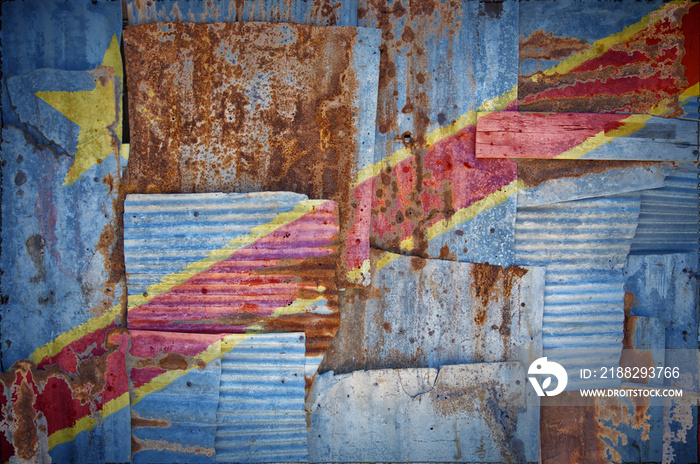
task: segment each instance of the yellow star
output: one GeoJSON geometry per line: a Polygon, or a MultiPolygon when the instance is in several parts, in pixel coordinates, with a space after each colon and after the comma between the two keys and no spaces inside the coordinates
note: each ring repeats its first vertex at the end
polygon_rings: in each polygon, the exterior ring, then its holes
{"type": "Polygon", "coordinates": [[[117,106],[115,90],[115,75],[121,77],[122,72],[118,41],[114,35],[112,42],[105,55],[103,65],[110,66],[114,70],[101,67],[94,71],[95,79],[95,89],[87,91],[56,91],[36,92],[35,95],[57,110],[70,120],[80,126],[78,137],[78,143],[73,165],[66,175],[63,186],[71,185],[96,163],[99,164],[112,153],[118,153],[118,142],[116,136],[120,136],[121,126],[117,120],[117,106]]]}

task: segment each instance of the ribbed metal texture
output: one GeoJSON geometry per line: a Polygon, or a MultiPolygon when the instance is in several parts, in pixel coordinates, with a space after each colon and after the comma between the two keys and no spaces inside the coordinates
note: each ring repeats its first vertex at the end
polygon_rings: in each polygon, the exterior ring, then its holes
{"type": "MultiPolygon", "coordinates": [[[[124,249],[129,295],[140,295],[147,291],[149,286],[159,282],[168,275],[178,273],[194,262],[201,260],[213,251],[221,248],[235,238],[245,235],[253,228],[270,222],[280,214],[291,211],[300,202],[308,199],[302,194],[269,192],[265,193],[238,194],[144,195],[128,195],[124,205],[124,249]]],[[[312,240],[308,247],[315,245],[312,240]]]]}
{"type": "Polygon", "coordinates": [[[194,22],[222,22],[245,21],[280,22],[298,23],[319,26],[357,26],[357,1],[347,1],[330,4],[321,0],[288,2],[277,0],[266,0],[262,2],[251,0],[238,1],[232,0],[219,0],[214,4],[203,1],[177,0],[169,0],[154,2],[146,0],[127,0],[126,5],[129,25],[145,24],[155,22],[183,21],[194,22]]]}
{"type": "Polygon", "coordinates": [[[516,223],[516,259],[518,264],[544,266],[546,270],[543,323],[543,353],[565,366],[570,373],[568,389],[575,389],[580,386],[574,377],[579,377],[577,369],[597,365],[617,365],[622,345],[624,314],[623,307],[624,293],[622,272],[636,226],[640,205],[640,195],[623,195],[560,203],[544,206],[519,208],[516,223]]]}
{"type": "MultiPolygon", "coordinates": [[[[239,343],[229,352],[222,354],[220,386],[215,447],[217,462],[306,462],[308,458],[305,404],[305,337],[303,333],[265,334],[255,335],[239,343]]],[[[221,349],[226,352],[226,341],[221,349]]]]}
{"type": "Polygon", "coordinates": [[[666,177],[663,188],[643,191],[641,199],[641,209],[638,225],[631,248],[631,254],[670,253],[677,253],[700,252],[700,190],[697,186],[700,182],[700,169],[695,167],[691,164],[682,164],[666,177]]]}
{"type": "Polygon", "coordinates": [[[322,354],[338,326],[338,306],[336,281],[338,210],[333,201],[309,200],[303,195],[288,193],[256,193],[252,194],[128,195],[125,205],[125,253],[130,295],[139,302],[129,305],[129,328],[176,331],[213,332],[273,331],[278,332],[308,330],[310,356],[322,354]]]}

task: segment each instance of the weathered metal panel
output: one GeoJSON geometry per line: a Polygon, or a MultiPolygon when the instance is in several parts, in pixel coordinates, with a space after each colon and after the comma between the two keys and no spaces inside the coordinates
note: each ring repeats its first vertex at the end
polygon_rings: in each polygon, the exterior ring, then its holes
{"type": "MultiPolygon", "coordinates": [[[[217,462],[308,462],[307,431],[305,407],[305,337],[303,333],[283,334],[259,334],[238,342],[235,336],[227,339],[237,341],[235,348],[222,355],[221,376],[215,445],[217,462]]],[[[226,351],[226,339],[222,351],[226,351]]]]}
{"type": "Polygon", "coordinates": [[[642,195],[642,201],[639,222],[631,248],[631,254],[670,253],[699,253],[700,229],[698,225],[698,219],[700,212],[700,202],[698,198],[698,183],[700,183],[700,169],[689,163],[684,163],[676,168],[665,180],[663,188],[644,191],[642,195]]]}
{"type": "Polygon", "coordinates": [[[339,319],[336,268],[338,241],[338,207],[333,201],[309,200],[305,195],[290,193],[129,195],[125,202],[125,254],[129,285],[128,325],[130,329],[202,332],[290,332],[307,331],[308,354],[312,356],[323,354],[338,328],[339,319]]]}
{"type": "Polygon", "coordinates": [[[391,252],[434,258],[449,256],[454,260],[482,262],[506,266],[513,263],[513,224],[515,213],[516,163],[502,160],[477,160],[474,155],[474,139],[475,109],[503,110],[515,104],[517,74],[517,28],[518,6],[516,1],[495,2],[443,1],[414,2],[397,0],[388,3],[359,2],[358,25],[382,28],[382,52],[380,66],[375,163],[372,171],[360,176],[358,182],[372,182],[375,193],[372,222],[372,245],[391,252]]]}
{"type": "Polygon", "coordinates": [[[70,351],[38,366],[30,361],[17,361],[9,371],[0,373],[2,417],[0,424],[0,462],[70,462],[83,463],[128,461],[130,453],[128,384],[125,365],[125,354],[129,345],[129,337],[125,330],[117,328],[109,331],[99,340],[73,344],[70,351]]]}
{"type": "Polygon", "coordinates": [[[520,77],[518,87],[518,106],[520,110],[533,111],[628,113],[644,113],[669,117],[693,116],[696,109],[700,71],[700,46],[697,38],[700,21],[700,5],[691,1],[665,2],[659,1],[647,2],[643,5],[636,1],[608,2],[568,0],[553,0],[538,2],[521,2],[520,7],[520,77]]]}
{"type": "Polygon", "coordinates": [[[697,158],[698,140],[698,125],[696,121],[664,118],[642,115],[577,113],[528,113],[507,111],[478,113],[476,137],[476,157],[481,158],[512,158],[607,159],[665,161],[693,161],[697,158]]]}
{"type": "Polygon", "coordinates": [[[262,1],[250,0],[217,0],[216,2],[200,0],[161,0],[157,1],[139,0],[127,0],[126,4],[129,26],[157,22],[185,21],[202,23],[211,22],[223,22],[252,21],[297,23],[318,26],[357,26],[357,2],[349,1],[332,3],[328,0],[294,1],[266,0],[262,1]]]}
{"type": "Polygon", "coordinates": [[[349,372],[360,369],[435,367],[452,364],[510,361],[519,361],[527,366],[542,355],[542,301],[544,294],[544,268],[517,266],[503,268],[486,264],[474,264],[409,257],[372,250],[373,283],[362,295],[346,295],[341,328],[328,353],[320,371],[349,372]]]}
{"type": "MultiPolygon", "coordinates": [[[[565,366],[569,372],[569,383],[566,389],[576,389],[582,386],[578,381],[580,368],[588,368],[592,365],[617,365],[621,353],[624,318],[624,293],[622,272],[636,226],[641,196],[627,194],[586,200],[580,200],[543,206],[519,208],[516,224],[516,262],[521,265],[544,266],[546,270],[543,321],[543,353],[565,366]]],[[[586,382],[587,389],[597,386],[586,382]]]]}
{"type": "Polygon", "coordinates": [[[131,344],[127,358],[130,382],[132,463],[188,463],[215,462],[215,440],[221,371],[221,335],[209,335],[155,332],[131,330],[131,344]]]}
{"type": "Polygon", "coordinates": [[[535,206],[596,197],[613,195],[663,187],[665,177],[673,170],[672,163],[635,162],[625,161],[555,160],[519,159],[518,164],[518,179],[519,183],[518,206],[535,206]]]}
{"type": "Polygon", "coordinates": [[[334,376],[331,371],[316,378],[309,396],[308,407],[310,411],[309,454],[312,462],[346,462],[369,461],[404,462],[537,462],[539,451],[538,429],[539,407],[528,404],[525,370],[520,363],[490,363],[443,366],[439,369],[415,369],[360,371],[334,376]]]}
{"type": "MultiPolygon", "coordinates": [[[[579,392],[565,392],[557,396],[542,398],[541,444],[542,462],[548,464],[564,462],[624,462],[697,463],[698,453],[697,433],[693,434],[693,422],[697,420],[697,398],[690,396],[666,399],[643,397],[580,398],[579,392]],[[574,402],[579,405],[570,406],[574,402]]],[[[639,385],[621,387],[625,389],[640,389],[639,385]]]]}
{"type": "Polygon", "coordinates": [[[338,265],[351,282],[360,283],[367,279],[371,201],[371,189],[355,187],[350,184],[359,171],[372,162],[373,153],[371,128],[375,119],[379,31],[351,28],[326,28],[287,24],[251,23],[159,23],[130,27],[125,30],[126,69],[129,75],[129,98],[132,160],[129,165],[130,191],[142,193],[240,192],[288,190],[306,194],[313,199],[329,198],[339,203],[341,238],[338,265]],[[275,63],[275,72],[270,71],[270,63],[275,63]]]}
{"type": "Polygon", "coordinates": [[[119,178],[118,142],[111,127],[116,121],[115,87],[112,69],[104,67],[89,72],[48,70],[38,70],[6,79],[15,114],[25,127],[7,126],[3,128],[2,265],[3,272],[2,341],[3,366],[9,367],[16,361],[37,353],[43,346],[79,325],[107,314],[119,315],[119,303],[123,288],[117,251],[117,185],[119,178]]]}

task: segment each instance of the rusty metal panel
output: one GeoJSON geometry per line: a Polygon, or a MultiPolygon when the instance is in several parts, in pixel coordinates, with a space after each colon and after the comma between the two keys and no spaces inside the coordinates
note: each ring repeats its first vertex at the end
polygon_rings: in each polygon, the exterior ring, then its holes
{"type": "Polygon", "coordinates": [[[129,98],[132,158],[129,167],[130,191],[140,193],[190,193],[212,192],[295,191],[316,199],[330,198],[339,204],[341,238],[338,265],[350,283],[367,282],[371,204],[371,189],[351,186],[352,179],[373,160],[372,129],[375,118],[379,32],[367,29],[347,28],[326,28],[287,24],[251,23],[159,23],[128,27],[125,32],[126,69],[129,74],[129,98]]]}
{"type": "Polygon", "coordinates": [[[642,201],[639,222],[631,248],[631,254],[672,253],[700,253],[700,229],[698,225],[698,217],[700,213],[700,201],[698,197],[698,185],[700,181],[700,169],[690,163],[683,163],[666,177],[663,188],[644,191],[642,195],[642,201]]]}
{"type": "Polygon", "coordinates": [[[542,206],[519,208],[516,224],[516,259],[519,265],[544,266],[546,270],[543,321],[543,354],[563,364],[569,372],[569,383],[566,389],[578,389],[584,384],[588,388],[613,386],[620,383],[594,385],[580,381],[579,369],[592,365],[617,365],[621,353],[624,318],[624,281],[622,272],[636,226],[640,205],[640,194],[627,194],[584,200],[579,200],[542,206]]]}
{"type": "Polygon", "coordinates": [[[154,332],[131,330],[131,344],[127,358],[130,384],[132,463],[215,462],[215,440],[221,369],[221,335],[212,335],[154,332]]]}
{"type": "Polygon", "coordinates": [[[519,184],[518,207],[544,205],[548,204],[638,191],[663,187],[665,177],[673,171],[672,163],[635,162],[625,161],[569,160],[552,160],[518,159],[518,178],[519,184]]]}
{"type": "Polygon", "coordinates": [[[308,462],[307,431],[305,407],[305,338],[303,333],[261,334],[251,336],[229,336],[222,347],[221,379],[217,417],[217,425],[215,446],[217,462],[308,462]],[[238,343],[229,352],[227,344],[238,343]]]}
{"type": "Polygon", "coordinates": [[[196,0],[161,0],[157,1],[141,0],[126,0],[126,6],[129,26],[158,22],[169,22],[178,21],[203,23],[210,22],[228,22],[249,21],[297,23],[318,26],[357,26],[357,3],[352,1],[337,2],[333,3],[328,0],[294,1],[267,0],[263,1],[249,0],[218,0],[214,1],[196,0]]]}
{"type": "Polygon", "coordinates": [[[475,110],[514,110],[517,78],[517,30],[518,4],[514,1],[495,2],[441,1],[414,2],[397,0],[388,3],[365,1],[359,4],[358,25],[381,28],[382,36],[374,168],[358,178],[358,182],[372,182],[375,193],[372,222],[372,245],[384,250],[428,258],[444,258],[509,266],[513,261],[513,227],[515,215],[516,164],[505,160],[477,160],[474,155],[475,110]]]}
{"type": "Polygon", "coordinates": [[[73,344],[72,349],[38,365],[30,361],[19,361],[5,372],[0,372],[2,419],[0,423],[0,462],[68,462],[83,463],[106,462],[127,462],[130,457],[128,384],[125,365],[125,354],[129,345],[129,336],[124,329],[118,328],[101,335],[102,339],[86,340],[73,344]]]}
{"type": "Polygon", "coordinates": [[[124,225],[126,267],[129,284],[128,324],[130,329],[201,332],[290,332],[307,331],[307,347],[309,356],[322,355],[336,332],[339,321],[336,267],[338,240],[338,207],[332,200],[309,200],[302,194],[269,192],[245,194],[205,194],[127,195],[124,225]]]}
{"type": "Polygon", "coordinates": [[[478,112],[476,139],[476,157],[481,158],[606,159],[659,161],[693,161],[697,158],[698,142],[698,122],[634,114],[554,113],[512,112],[478,112]]]}
{"type": "Polygon", "coordinates": [[[119,180],[118,143],[111,126],[116,122],[115,82],[112,68],[102,67],[92,71],[38,70],[6,79],[15,115],[25,127],[3,126],[2,267],[3,271],[2,342],[3,365],[8,367],[18,360],[27,358],[55,338],[79,325],[104,315],[118,316],[122,288],[119,260],[113,256],[117,251],[117,184],[119,180]],[[33,137],[34,132],[42,134],[43,139],[33,137]]]}
{"type": "Polygon", "coordinates": [[[533,407],[529,402],[524,369],[520,363],[487,363],[443,366],[439,369],[413,369],[358,371],[343,375],[334,375],[331,371],[316,378],[308,399],[310,413],[309,454],[311,462],[355,462],[359,461],[416,462],[537,462],[539,451],[538,429],[539,419],[539,399],[533,407]]]}
{"type": "Polygon", "coordinates": [[[512,361],[519,361],[527,366],[542,355],[542,302],[544,294],[544,269],[540,267],[517,267],[503,268],[486,264],[474,264],[409,257],[372,250],[373,283],[362,295],[346,295],[341,329],[331,345],[320,371],[349,372],[360,369],[431,367],[436,368],[449,364],[512,361]]]}
{"type": "MultiPolygon", "coordinates": [[[[542,398],[541,445],[543,464],[553,464],[563,462],[621,462],[696,463],[698,456],[697,430],[693,424],[697,422],[697,397],[665,398],[585,398],[582,403],[578,392],[565,392],[557,396],[542,398]],[[574,402],[578,402],[577,406],[570,406],[574,402]]],[[[633,387],[623,386],[622,389],[641,388],[637,385],[633,387]]]]}
{"type": "Polygon", "coordinates": [[[653,1],[642,4],[636,1],[608,2],[568,0],[520,2],[520,76],[518,86],[518,109],[528,111],[642,113],[668,117],[696,117],[699,90],[698,84],[700,73],[700,42],[697,37],[700,20],[700,5],[690,0],[674,2],[653,1]]]}

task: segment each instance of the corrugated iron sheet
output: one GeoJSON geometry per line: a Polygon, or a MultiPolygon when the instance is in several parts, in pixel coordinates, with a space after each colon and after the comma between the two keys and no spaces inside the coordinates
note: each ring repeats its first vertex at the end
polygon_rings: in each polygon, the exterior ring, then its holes
{"type": "Polygon", "coordinates": [[[136,330],[131,332],[132,339],[127,362],[130,380],[132,463],[176,463],[215,462],[215,440],[221,371],[221,335],[211,335],[153,332],[136,330]]]}
{"type": "MultiPolygon", "coordinates": [[[[640,203],[640,195],[627,194],[534,207],[519,208],[516,224],[516,260],[521,265],[544,266],[546,270],[543,321],[543,353],[565,366],[569,373],[568,390],[581,388],[579,369],[594,365],[617,365],[621,353],[624,318],[624,293],[622,272],[636,226],[640,203]]],[[[597,386],[585,382],[586,389],[597,386]]]]}
{"type": "MultiPolygon", "coordinates": [[[[283,334],[260,334],[238,341],[235,336],[227,338],[239,342],[232,350],[222,354],[221,381],[217,414],[216,447],[216,462],[308,462],[307,431],[305,407],[305,337],[303,333],[283,334]]],[[[222,351],[226,351],[226,339],[222,351]]]]}
{"type": "Polygon", "coordinates": [[[130,191],[144,193],[295,191],[316,199],[329,198],[337,202],[340,208],[341,248],[338,265],[351,282],[360,283],[369,277],[361,270],[368,266],[371,189],[353,187],[350,182],[373,158],[371,129],[375,118],[379,32],[374,30],[351,28],[322,28],[302,25],[251,23],[161,23],[130,27],[125,30],[126,69],[129,75],[129,97],[132,158],[129,169],[130,191]]]}
{"type": "Polygon", "coordinates": [[[409,257],[372,250],[373,284],[359,295],[345,294],[341,329],[331,346],[320,371],[332,370],[339,374],[362,369],[430,367],[435,368],[449,364],[518,361],[527,366],[542,355],[542,301],[544,294],[544,268],[517,266],[503,268],[486,264],[474,264],[409,257]]]}
{"type": "Polygon", "coordinates": [[[516,166],[513,162],[498,160],[477,160],[474,155],[475,109],[504,110],[515,102],[518,4],[514,1],[497,2],[431,1],[425,2],[395,1],[388,4],[380,2],[361,2],[358,11],[358,25],[382,28],[382,37],[374,172],[359,180],[374,183],[375,199],[373,207],[372,245],[391,252],[434,258],[449,256],[454,260],[484,262],[505,266],[513,263],[513,226],[515,214],[516,166]]]}
{"type": "Polygon", "coordinates": [[[676,168],[664,181],[664,187],[643,192],[639,222],[631,248],[631,254],[699,252],[700,230],[698,223],[698,219],[700,212],[700,201],[698,197],[698,185],[700,181],[700,169],[689,163],[684,163],[676,168]]]}
{"type": "Polygon", "coordinates": [[[626,161],[554,160],[518,159],[518,179],[520,188],[518,192],[518,207],[535,206],[574,200],[613,195],[663,187],[665,177],[674,169],[671,163],[632,162],[626,161]]]}
{"type": "Polygon", "coordinates": [[[202,332],[307,332],[307,347],[310,357],[323,354],[338,328],[339,319],[336,268],[338,241],[338,208],[333,201],[309,200],[305,195],[290,193],[129,195],[125,202],[125,251],[129,290],[128,324],[130,329],[202,332]]]}
{"type": "Polygon", "coordinates": [[[402,462],[537,462],[539,452],[538,428],[540,408],[528,405],[528,393],[524,369],[520,363],[490,363],[444,366],[440,369],[412,369],[361,371],[335,376],[330,372],[317,377],[307,402],[310,413],[309,454],[311,462],[346,462],[369,461],[402,462]]]}
{"type": "Polygon", "coordinates": [[[307,458],[304,367],[305,363],[305,337],[303,333],[245,335],[199,334],[132,330],[132,344],[127,358],[130,380],[133,462],[305,462],[307,458]]]}
{"type": "Polygon", "coordinates": [[[644,113],[670,117],[692,116],[696,114],[700,68],[700,44],[697,38],[700,21],[700,5],[693,1],[665,2],[599,2],[595,0],[553,0],[538,2],[524,2],[520,4],[520,77],[518,85],[518,109],[529,111],[644,113]]]}
{"type": "Polygon", "coordinates": [[[297,23],[318,26],[357,26],[357,2],[349,1],[332,3],[326,0],[294,1],[267,0],[263,2],[246,0],[191,1],[187,0],[161,0],[156,2],[145,0],[127,0],[126,5],[129,25],[134,25],[161,22],[181,21],[202,23],[211,22],[257,21],[266,22],[280,22],[297,23]]]}
{"type": "Polygon", "coordinates": [[[529,113],[508,111],[477,113],[476,156],[480,158],[517,158],[606,159],[666,161],[693,161],[697,159],[698,139],[698,125],[696,121],[655,117],[647,115],[576,113],[529,113]]]}

